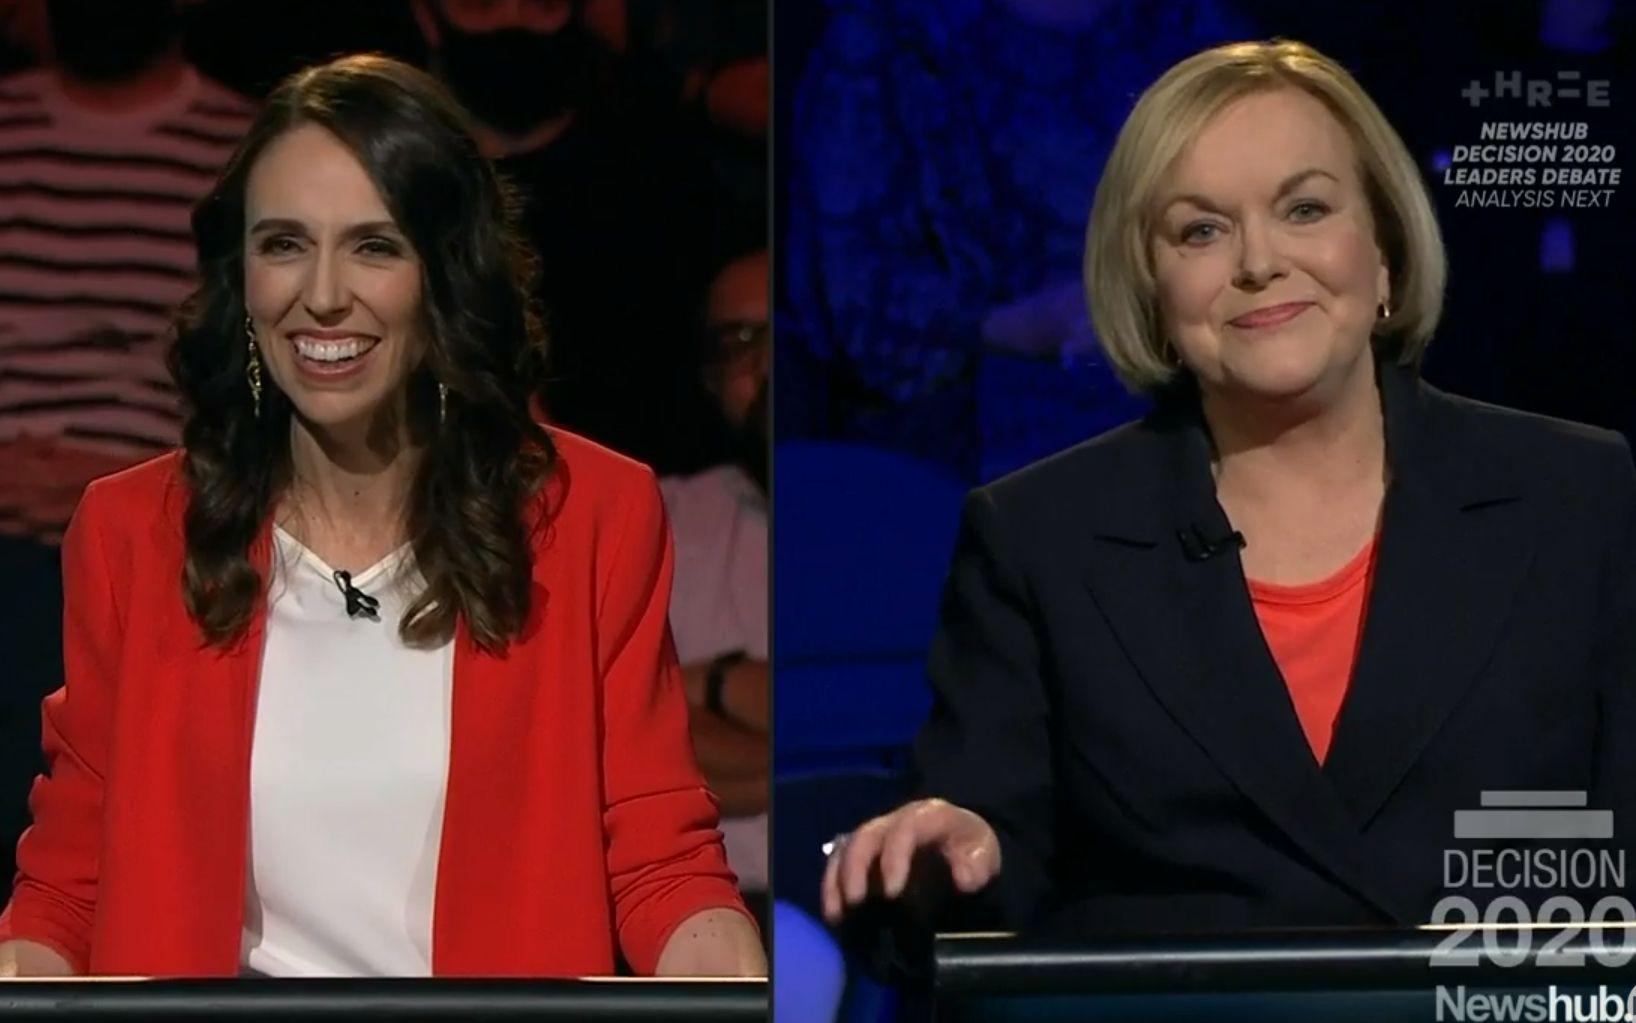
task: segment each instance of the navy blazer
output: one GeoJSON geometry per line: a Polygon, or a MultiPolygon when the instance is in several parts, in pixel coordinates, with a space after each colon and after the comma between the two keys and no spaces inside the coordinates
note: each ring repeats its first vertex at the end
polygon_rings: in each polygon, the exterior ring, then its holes
{"type": "Polygon", "coordinates": [[[1203,560],[1177,532],[1219,539],[1232,530],[1214,495],[1208,439],[1196,402],[1181,401],[972,492],[968,499],[929,664],[935,704],[916,745],[917,789],[979,812],[1000,835],[1002,875],[965,908],[964,926],[1120,931],[1425,922],[1445,889],[1444,850],[1454,849],[1453,815],[1491,790],[1585,790],[1590,807],[1615,810],[1616,843],[1636,835],[1636,546],[1636,467],[1620,434],[1450,396],[1423,382],[1412,368],[1379,365],[1390,475],[1359,655],[1325,764],[1316,762],[1256,619],[1236,546],[1203,560]]]}

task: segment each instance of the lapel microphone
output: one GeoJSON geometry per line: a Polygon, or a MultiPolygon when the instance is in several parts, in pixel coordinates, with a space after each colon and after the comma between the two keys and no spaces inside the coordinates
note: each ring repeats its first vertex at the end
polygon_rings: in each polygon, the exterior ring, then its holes
{"type": "Polygon", "coordinates": [[[1178,529],[1176,535],[1186,559],[1191,562],[1204,562],[1234,549],[1242,549],[1247,545],[1242,533],[1235,530],[1215,540],[1207,539],[1197,524],[1191,524],[1187,530],[1178,529]]]}
{"type": "Polygon", "coordinates": [[[350,619],[362,615],[376,620],[379,601],[353,585],[350,573],[343,570],[335,570],[333,577],[335,582],[345,597],[347,614],[350,619]]]}

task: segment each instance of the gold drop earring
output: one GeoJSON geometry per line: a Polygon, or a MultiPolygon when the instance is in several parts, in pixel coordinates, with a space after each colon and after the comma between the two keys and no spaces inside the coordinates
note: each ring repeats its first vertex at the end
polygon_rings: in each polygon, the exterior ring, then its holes
{"type": "Polygon", "coordinates": [[[252,397],[254,414],[259,420],[261,413],[261,367],[252,318],[247,313],[245,321],[245,331],[248,339],[247,352],[246,378],[252,397]]]}

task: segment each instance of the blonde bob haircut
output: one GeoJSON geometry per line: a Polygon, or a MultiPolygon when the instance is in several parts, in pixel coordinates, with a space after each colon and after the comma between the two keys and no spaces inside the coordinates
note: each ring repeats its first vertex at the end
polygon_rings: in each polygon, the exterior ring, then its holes
{"type": "Polygon", "coordinates": [[[1422,176],[1403,142],[1371,99],[1344,68],[1304,43],[1276,38],[1269,42],[1240,42],[1207,49],[1176,64],[1142,94],[1120,132],[1096,190],[1087,235],[1083,277],[1092,324],[1116,374],[1134,393],[1154,393],[1183,373],[1160,323],[1150,245],[1156,191],[1166,171],[1215,113],[1234,100],[1251,93],[1293,86],[1322,101],[1348,132],[1358,157],[1360,177],[1373,215],[1376,239],[1386,257],[1390,280],[1389,319],[1377,320],[1373,340],[1378,351],[1404,364],[1417,364],[1439,321],[1447,268],[1442,238],[1422,176]]]}

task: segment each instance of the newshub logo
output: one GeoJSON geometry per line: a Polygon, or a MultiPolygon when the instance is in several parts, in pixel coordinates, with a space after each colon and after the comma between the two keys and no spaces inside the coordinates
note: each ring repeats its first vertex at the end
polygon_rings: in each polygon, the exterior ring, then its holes
{"type": "Polygon", "coordinates": [[[1624,992],[1601,985],[1594,991],[1567,992],[1553,985],[1545,991],[1499,993],[1468,990],[1464,984],[1453,988],[1438,986],[1436,993],[1436,1020],[1454,1023],[1496,1023],[1500,1021],[1517,1021],[1521,1023],[1554,1023],[1559,1020],[1580,1023],[1636,1023],[1636,988],[1624,992]]]}

